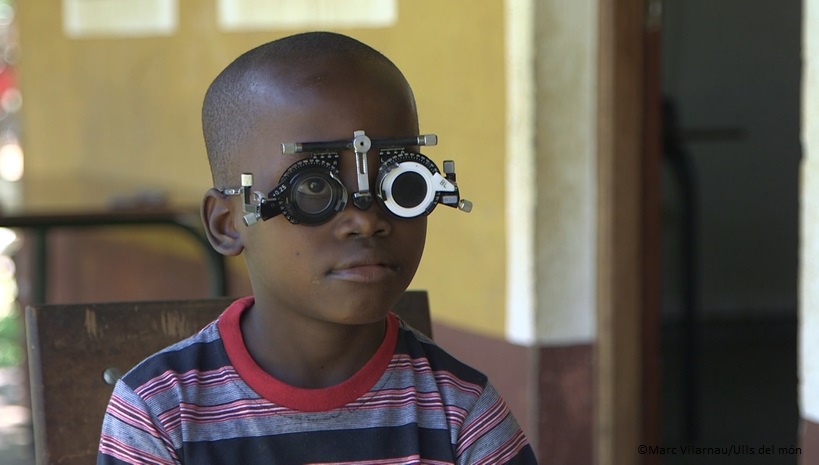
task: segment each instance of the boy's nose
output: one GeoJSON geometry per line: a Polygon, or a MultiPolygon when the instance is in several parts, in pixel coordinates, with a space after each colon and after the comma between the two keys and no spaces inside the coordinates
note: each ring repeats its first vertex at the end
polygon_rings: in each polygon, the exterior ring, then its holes
{"type": "Polygon", "coordinates": [[[379,154],[377,150],[372,149],[367,152],[366,159],[366,178],[363,175],[364,168],[363,159],[356,160],[356,155],[351,151],[342,152],[340,162],[340,169],[342,181],[349,194],[349,200],[343,211],[339,212],[340,220],[338,224],[337,234],[341,237],[360,236],[385,236],[391,232],[391,223],[386,212],[375,199],[377,188],[376,183],[379,166],[379,154]],[[361,179],[367,179],[368,192],[362,192],[361,179]]]}
{"type": "Polygon", "coordinates": [[[378,202],[373,201],[369,208],[361,209],[349,203],[342,211],[338,213],[338,220],[336,226],[336,234],[339,239],[362,237],[384,237],[389,235],[392,230],[392,224],[378,202]]]}

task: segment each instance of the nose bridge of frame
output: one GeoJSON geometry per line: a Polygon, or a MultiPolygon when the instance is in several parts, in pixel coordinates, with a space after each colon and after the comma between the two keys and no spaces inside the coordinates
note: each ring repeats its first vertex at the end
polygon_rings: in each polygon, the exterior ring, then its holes
{"type": "MultiPolygon", "coordinates": [[[[355,152],[346,150],[339,153],[339,171],[338,178],[353,198],[356,194],[361,194],[372,191],[372,187],[376,185],[380,161],[379,153],[376,148],[371,148],[360,160],[355,152]],[[362,163],[366,163],[366,167],[361,166],[362,163]]],[[[354,201],[350,203],[357,206],[354,201]]],[[[369,205],[361,205],[366,208],[369,205]]]]}
{"type": "Polygon", "coordinates": [[[355,156],[355,160],[357,183],[358,190],[353,195],[353,202],[356,207],[363,210],[369,208],[373,200],[369,185],[369,178],[367,154],[372,146],[372,142],[363,130],[354,131],[353,146],[355,156]]]}

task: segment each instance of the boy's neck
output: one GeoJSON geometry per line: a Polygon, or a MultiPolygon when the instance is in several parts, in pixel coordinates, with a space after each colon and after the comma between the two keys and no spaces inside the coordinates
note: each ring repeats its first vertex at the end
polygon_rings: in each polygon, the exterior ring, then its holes
{"type": "Polygon", "coordinates": [[[384,338],[386,329],[386,321],[365,325],[346,325],[331,323],[303,317],[293,317],[292,313],[271,311],[271,309],[260,310],[258,301],[242,315],[241,324],[242,335],[248,351],[256,363],[267,373],[282,382],[299,388],[324,388],[338,384],[350,378],[369,361],[378,349],[384,338]]]}

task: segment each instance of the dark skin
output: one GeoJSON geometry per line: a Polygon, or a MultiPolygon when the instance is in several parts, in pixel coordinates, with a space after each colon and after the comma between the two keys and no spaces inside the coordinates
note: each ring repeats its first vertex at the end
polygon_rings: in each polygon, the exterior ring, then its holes
{"type": "MultiPolygon", "coordinates": [[[[244,314],[241,331],[251,356],[262,369],[283,382],[302,388],[326,388],[348,379],[370,359],[384,338],[386,315],[410,283],[420,262],[426,235],[426,218],[404,219],[393,217],[374,202],[367,211],[353,207],[351,198],[346,208],[325,224],[317,226],[293,225],[281,215],[249,227],[243,225],[242,199],[211,189],[203,199],[203,219],[211,244],[224,255],[244,255],[255,297],[255,305],[244,314]]],[[[253,136],[234,160],[236,171],[254,173],[254,189],[266,193],[274,188],[285,170],[303,156],[281,155],[281,143],[351,139],[355,130],[363,130],[372,138],[418,135],[417,116],[413,96],[405,80],[396,71],[379,63],[364,63],[338,58],[334,62],[302,63],[277,72],[256,73],[254,91],[258,96],[259,107],[253,136]]],[[[349,151],[341,153],[341,179],[350,194],[357,190],[354,154],[349,151]]],[[[377,149],[368,154],[370,185],[373,189],[378,166],[377,149]]]]}

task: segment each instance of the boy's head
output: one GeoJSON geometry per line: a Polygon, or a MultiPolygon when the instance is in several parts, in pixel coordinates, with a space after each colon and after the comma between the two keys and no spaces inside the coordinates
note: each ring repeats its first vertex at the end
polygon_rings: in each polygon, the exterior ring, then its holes
{"type": "MultiPolygon", "coordinates": [[[[359,324],[377,321],[394,304],[412,280],[423,251],[426,232],[426,216],[407,219],[392,216],[376,203],[365,209],[354,208],[351,203],[326,222],[318,225],[292,224],[281,215],[247,228],[243,223],[243,205],[241,197],[225,195],[221,190],[238,186],[241,173],[254,173],[254,190],[266,193],[276,187],[285,171],[299,159],[309,158],[309,154],[282,154],[282,143],[347,140],[360,129],[373,139],[419,135],[414,97],[407,81],[395,65],[377,51],[349,37],[331,33],[306,33],[267,43],[240,56],[217,77],[206,94],[203,109],[203,130],[215,186],[203,200],[203,219],[212,245],[224,255],[244,254],[257,304],[330,322],[359,324]]],[[[357,190],[355,158],[350,149],[339,153],[339,179],[350,193],[357,190]]],[[[368,156],[369,174],[378,173],[378,155],[368,156]]]]}
{"type": "MultiPolygon", "coordinates": [[[[203,132],[214,182],[217,188],[236,184],[239,173],[233,159],[251,144],[258,131],[270,132],[270,127],[264,117],[289,120],[295,116],[294,109],[305,109],[309,102],[304,101],[300,92],[336,85],[362,84],[372,86],[372,98],[379,97],[376,93],[379,88],[391,87],[394,93],[395,112],[406,111],[416,121],[414,134],[418,132],[414,98],[409,85],[400,70],[384,55],[367,45],[344,35],[327,32],[310,32],[291,36],[261,45],[242,54],[219,74],[207,91],[203,107],[203,132]]],[[[351,137],[352,132],[339,137],[351,137]]],[[[279,156],[278,146],[273,146],[279,156]]]]}

